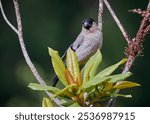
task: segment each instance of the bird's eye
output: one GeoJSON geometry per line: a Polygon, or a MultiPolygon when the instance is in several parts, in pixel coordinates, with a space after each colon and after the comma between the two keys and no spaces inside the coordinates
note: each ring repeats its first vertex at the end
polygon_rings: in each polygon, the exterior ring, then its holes
{"type": "Polygon", "coordinates": [[[89,18],[90,19],[84,19],[82,22],[82,23],[84,27],[84,28],[89,29],[92,27],[94,20],[89,18]]]}

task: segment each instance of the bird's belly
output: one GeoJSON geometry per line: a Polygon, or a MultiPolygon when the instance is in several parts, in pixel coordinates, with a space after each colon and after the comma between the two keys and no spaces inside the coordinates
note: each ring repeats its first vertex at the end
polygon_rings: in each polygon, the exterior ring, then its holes
{"type": "Polygon", "coordinates": [[[80,48],[76,50],[76,54],[78,58],[78,60],[80,64],[84,64],[96,51],[100,48],[100,42],[95,42],[97,43],[91,42],[89,41],[90,42],[86,41],[88,42],[84,42],[84,43],[80,48]]]}

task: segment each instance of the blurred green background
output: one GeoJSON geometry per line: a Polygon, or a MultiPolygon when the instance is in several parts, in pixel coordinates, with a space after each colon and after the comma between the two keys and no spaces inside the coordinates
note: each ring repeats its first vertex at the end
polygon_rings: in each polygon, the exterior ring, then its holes
{"type": "MultiPolygon", "coordinates": [[[[58,50],[61,56],[65,50],[75,39],[79,33],[81,29],[81,21],[85,18],[89,17],[94,18],[97,22],[98,0],[19,0],[23,24],[23,29],[25,42],[27,49],[32,61],[36,66],[39,72],[45,81],[50,85],[52,78],[54,74],[49,55],[48,54],[47,47],[51,47],[54,49],[58,50]]],[[[0,12],[0,106],[41,106],[42,97],[47,95],[37,91],[33,91],[27,87],[30,82],[36,82],[36,81],[28,67],[25,62],[20,48],[18,40],[16,35],[5,22],[2,17],[0,12]]],[[[141,84],[141,87],[133,88],[126,91],[121,92],[134,95],[132,99],[118,98],[115,106],[150,106],[150,81],[149,83],[150,58],[149,53],[150,49],[149,44],[150,37],[149,35],[145,38],[144,45],[144,56],[137,58],[131,71],[135,74],[130,78],[130,80],[141,84]]],[[[105,6],[104,11],[104,26],[103,24],[104,41],[102,50],[103,57],[103,61],[102,68],[113,64],[125,57],[124,50],[126,43],[120,31],[113,20],[105,6]]],[[[110,3],[126,29],[132,37],[134,37],[139,26],[141,19],[139,15],[127,12],[131,9],[136,8],[146,9],[147,4],[148,0],[110,0],[110,3]]],[[[15,15],[12,0],[2,0],[4,9],[6,13],[9,20],[16,26],[15,15]]]]}

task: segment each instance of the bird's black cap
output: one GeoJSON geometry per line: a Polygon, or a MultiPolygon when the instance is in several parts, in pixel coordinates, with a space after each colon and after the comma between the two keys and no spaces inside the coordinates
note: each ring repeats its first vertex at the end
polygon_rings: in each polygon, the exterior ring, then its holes
{"type": "Polygon", "coordinates": [[[93,23],[95,20],[90,18],[86,18],[88,19],[84,19],[82,22],[82,23],[84,27],[84,28],[89,29],[92,27],[93,23]]]}

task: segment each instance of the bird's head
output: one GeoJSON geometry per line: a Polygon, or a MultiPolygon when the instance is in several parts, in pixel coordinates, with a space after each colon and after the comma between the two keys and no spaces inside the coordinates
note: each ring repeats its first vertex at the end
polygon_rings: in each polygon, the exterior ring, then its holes
{"type": "Polygon", "coordinates": [[[97,25],[94,19],[88,18],[86,20],[85,18],[82,22],[82,27],[85,29],[90,31],[91,29],[91,31],[96,28],[97,28],[97,25]]]}

